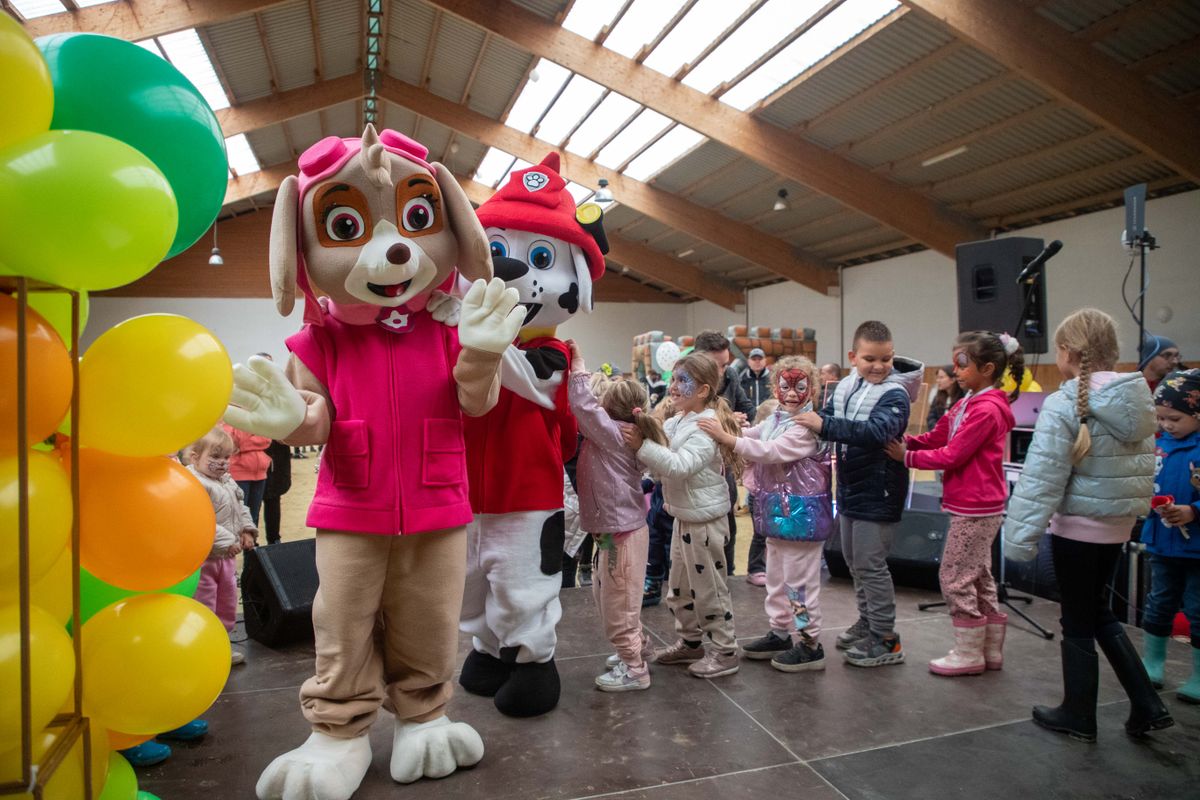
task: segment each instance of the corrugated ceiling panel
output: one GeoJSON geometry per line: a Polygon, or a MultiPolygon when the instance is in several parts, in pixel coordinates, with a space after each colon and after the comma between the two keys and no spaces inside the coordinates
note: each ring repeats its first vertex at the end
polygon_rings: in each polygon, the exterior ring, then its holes
{"type": "Polygon", "coordinates": [[[388,35],[385,51],[387,71],[392,75],[413,84],[418,83],[426,52],[430,44],[433,22],[436,11],[423,3],[393,0],[389,16],[388,35]]]}
{"type": "Polygon", "coordinates": [[[525,8],[547,19],[552,19],[571,4],[570,0],[511,0],[515,4],[525,8]]]}
{"type": "Polygon", "coordinates": [[[855,232],[872,230],[880,227],[880,223],[870,218],[860,214],[850,214],[830,217],[826,223],[815,228],[807,228],[789,240],[808,251],[821,251],[820,243],[845,236],[855,232]]]}
{"type": "Polygon", "coordinates": [[[761,185],[763,193],[769,197],[773,197],[775,189],[770,188],[770,183],[774,178],[773,172],[748,159],[742,159],[742,164],[724,172],[720,179],[703,187],[689,197],[692,201],[707,207],[714,207],[735,195],[756,185],[761,185]]]}
{"type": "Polygon", "coordinates": [[[309,146],[317,142],[325,135],[330,135],[326,127],[326,133],[322,133],[320,112],[307,114],[290,120],[284,123],[288,131],[289,137],[294,146],[301,152],[309,146]]]}
{"type": "Polygon", "coordinates": [[[1097,49],[1124,64],[1135,62],[1178,44],[1195,38],[1200,32],[1200,5],[1195,2],[1184,2],[1160,10],[1136,20],[1122,27],[1111,36],[1097,44],[1097,49]]]}
{"type": "Polygon", "coordinates": [[[533,56],[520,50],[509,43],[497,37],[492,37],[471,91],[467,106],[494,119],[498,119],[521,84],[525,74],[534,60],[533,56]]]}
{"type": "Polygon", "coordinates": [[[363,47],[362,14],[360,5],[342,0],[317,0],[317,13],[324,77],[328,79],[351,73],[359,68],[359,54],[363,47]]]}
{"type": "Polygon", "coordinates": [[[1134,184],[1151,181],[1171,176],[1174,171],[1155,162],[1116,169],[1097,177],[1091,177],[995,202],[981,201],[972,208],[971,215],[977,217],[986,217],[1013,214],[1028,210],[1045,207],[1109,191],[1117,191],[1134,184]]]}
{"type": "Polygon", "coordinates": [[[1072,31],[1077,31],[1112,14],[1120,11],[1127,6],[1135,4],[1139,0],[1090,0],[1083,2],[1076,0],[1053,0],[1038,9],[1038,13],[1072,31]]]}
{"type": "Polygon", "coordinates": [[[659,173],[653,180],[654,185],[667,191],[679,192],[699,180],[739,158],[738,154],[726,146],[708,139],[700,146],[659,173]]]}
{"type": "Polygon", "coordinates": [[[1184,62],[1166,69],[1152,76],[1150,80],[1168,93],[1174,95],[1193,92],[1200,88],[1200,58],[1194,57],[1184,62]]]}
{"type": "Polygon", "coordinates": [[[419,141],[428,148],[431,153],[440,154],[446,147],[449,142],[450,129],[425,117],[421,122],[419,132],[419,141]]]}
{"type": "Polygon", "coordinates": [[[345,137],[356,136],[361,136],[364,127],[363,121],[359,116],[358,101],[347,101],[325,110],[325,118],[328,134],[345,137]]]}
{"type": "Polygon", "coordinates": [[[274,65],[279,82],[278,91],[285,91],[314,83],[316,62],[313,47],[313,33],[307,3],[302,2],[271,8],[261,13],[271,60],[274,65]]]}
{"type": "Polygon", "coordinates": [[[383,118],[385,126],[407,134],[411,133],[416,121],[416,115],[411,111],[386,101],[383,104],[383,118]]]}
{"type": "Polygon", "coordinates": [[[643,242],[660,234],[664,234],[672,229],[656,220],[645,218],[636,227],[631,230],[627,238],[633,239],[634,241],[643,242]]]}
{"type": "Polygon", "coordinates": [[[294,157],[288,148],[281,125],[279,124],[246,133],[246,137],[255,155],[263,167],[290,161],[294,157]]]}
{"type": "Polygon", "coordinates": [[[206,30],[214,51],[214,56],[220,65],[234,95],[230,100],[235,104],[242,103],[271,94],[269,68],[253,16],[245,16],[231,21],[210,26],[206,30]]]}
{"type": "Polygon", "coordinates": [[[673,256],[677,253],[691,246],[694,241],[694,238],[674,230],[670,235],[657,240],[650,245],[654,249],[669,255],[673,256]]]}
{"type": "Polygon", "coordinates": [[[823,122],[819,121],[805,131],[805,136],[828,148],[850,141],[857,141],[967,88],[1000,73],[1002,69],[995,62],[976,51],[968,49],[957,51],[882,92],[866,101],[854,103],[844,112],[835,111],[823,122]]]}
{"type": "Polygon", "coordinates": [[[896,235],[895,231],[884,226],[880,226],[863,231],[861,236],[830,243],[824,246],[816,245],[812,249],[820,254],[829,261],[836,263],[842,254],[850,253],[868,248],[887,244],[895,240],[896,235]]]}
{"type": "Polygon", "coordinates": [[[761,112],[762,117],[784,127],[792,127],[819,114],[951,40],[951,35],[944,29],[920,20],[917,14],[908,14],[866,42],[855,47],[827,67],[812,75],[797,87],[761,112]]]}
{"type": "Polygon", "coordinates": [[[626,206],[618,203],[609,210],[604,211],[603,223],[606,230],[614,230],[629,224],[643,215],[626,206]]]}
{"type": "Polygon", "coordinates": [[[485,35],[483,30],[448,14],[443,16],[437,40],[437,45],[430,67],[428,87],[430,91],[459,103],[464,91],[473,65],[483,43],[485,35]]]}
{"type": "Polygon", "coordinates": [[[441,154],[435,156],[443,159],[443,163],[454,173],[458,175],[471,175],[482,159],[488,148],[474,141],[458,136],[454,140],[458,148],[457,152],[441,154]]]}

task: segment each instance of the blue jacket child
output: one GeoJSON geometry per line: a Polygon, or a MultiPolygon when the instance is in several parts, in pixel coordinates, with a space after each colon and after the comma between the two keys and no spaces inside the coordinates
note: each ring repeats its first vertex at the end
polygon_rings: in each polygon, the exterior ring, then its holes
{"type": "Polygon", "coordinates": [[[1200,559],[1200,430],[1179,439],[1165,433],[1156,441],[1156,456],[1155,495],[1172,495],[1176,505],[1192,505],[1196,518],[1184,527],[1168,527],[1159,514],[1151,513],[1147,518],[1143,527],[1141,539],[1150,553],[1168,557],[1200,559]]]}

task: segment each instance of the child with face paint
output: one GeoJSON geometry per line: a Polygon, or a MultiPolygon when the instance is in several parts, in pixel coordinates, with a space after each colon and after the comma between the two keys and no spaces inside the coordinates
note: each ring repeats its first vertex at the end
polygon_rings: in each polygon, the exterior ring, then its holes
{"type": "Polygon", "coordinates": [[[943,507],[951,519],[939,572],[939,581],[954,625],[955,645],[948,655],[929,662],[930,672],[944,676],[974,675],[1002,667],[1002,648],[1007,617],[998,607],[997,588],[990,571],[992,544],[1000,528],[1008,492],[1002,465],[1006,438],[1016,422],[1009,406],[1020,391],[1017,387],[1011,397],[997,389],[1009,368],[1019,388],[1025,369],[1020,344],[1011,336],[983,331],[961,333],[953,348],[955,379],[966,395],[949,409],[929,433],[888,444],[888,455],[912,468],[943,471],[943,507]]]}
{"type": "Polygon", "coordinates": [[[660,665],[688,665],[688,672],[698,678],[713,678],[736,673],[741,662],[734,634],[732,606],[726,578],[724,547],[728,531],[729,495],[724,476],[724,469],[738,470],[740,460],[729,446],[720,446],[698,427],[706,419],[735,434],[739,427],[727,403],[717,395],[722,373],[709,357],[694,353],[676,363],[668,392],[676,414],[664,425],[668,446],[646,439],[640,430],[629,425],[621,430],[626,445],[637,450],[637,458],[662,480],[665,509],[675,517],[671,548],[667,603],[674,616],[678,642],[655,651],[651,660],[660,665]],[[706,634],[712,645],[707,655],[702,644],[706,634]]]}
{"type": "Polygon", "coordinates": [[[786,673],[825,669],[824,649],[820,643],[821,617],[819,599],[822,546],[834,530],[830,492],[830,464],[827,446],[795,420],[796,415],[813,409],[811,390],[816,385],[814,364],[805,357],[790,356],[781,359],[772,367],[771,382],[779,406],[770,414],[755,418],[758,424],[735,437],[711,419],[701,420],[697,425],[720,445],[732,447],[736,453],[752,465],[743,480],[754,499],[755,527],[766,536],[766,611],[771,631],[742,648],[747,658],[770,661],[773,667],[786,673]]]}

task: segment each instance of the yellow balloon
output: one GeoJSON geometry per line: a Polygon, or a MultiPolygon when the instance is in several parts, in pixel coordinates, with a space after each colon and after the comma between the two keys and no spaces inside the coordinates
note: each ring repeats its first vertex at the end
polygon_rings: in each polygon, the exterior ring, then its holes
{"type": "Polygon", "coordinates": [[[125,456],[150,456],[171,453],[199,439],[219,421],[228,401],[232,386],[232,366],[224,346],[210,331],[187,317],[155,313],[126,320],[101,335],[84,354],[80,367],[80,445],[125,456]]]}
{"type": "MultiPolygon", "coordinates": [[[[1022,392],[1042,392],[1043,390],[1040,384],[1034,380],[1032,371],[1027,368],[1024,371],[1020,388],[1022,392]]],[[[1002,390],[1007,393],[1011,393],[1016,386],[1016,383],[1012,377],[1011,368],[1005,370],[1005,373],[1001,385],[1002,390]]]]}
{"type": "MultiPolygon", "coordinates": [[[[30,608],[31,721],[33,730],[40,730],[48,725],[63,704],[73,686],[75,661],[71,639],[60,622],[36,606],[30,608]]],[[[21,705],[20,626],[17,606],[9,605],[0,610],[0,751],[20,745],[21,721],[21,705]]]]}
{"type": "MultiPolygon", "coordinates": [[[[61,336],[66,347],[70,349],[71,329],[72,297],[64,292],[31,292],[28,296],[29,306],[36,310],[55,330],[61,336]]],[[[80,312],[79,329],[81,338],[90,313],[90,303],[87,291],[80,291],[80,312]]]]}
{"type": "MultiPolygon", "coordinates": [[[[29,532],[29,564],[31,585],[47,573],[63,551],[70,536],[73,516],[69,477],[60,464],[57,455],[30,451],[28,464],[29,532]]],[[[19,507],[18,458],[13,455],[0,458],[0,586],[15,587],[19,577],[18,568],[19,507]]]]}
{"type": "MultiPolygon", "coordinates": [[[[31,586],[31,604],[45,611],[53,618],[65,625],[70,621],[73,609],[72,580],[72,555],[70,547],[64,547],[58,558],[47,572],[31,586]]],[[[16,583],[0,587],[0,605],[15,604],[18,600],[18,588],[16,583]]]]}
{"type": "Polygon", "coordinates": [[[53,115],[53,90],[49,71],[41,52],[17,21],[6,14],[0,14],[0,107],[5,109],[5,122],[0,127],[0,149],[12,143],[48,130],[53,115]]]}
{"type": "Polygon", "coordinates": [[[177,728],[200,716],[216,700],[227,678],[230,666],[231,644],[223,625],[209,609],[188,597],[155,593],[135,596],[99,611],[82,627],[84,694],[90,712],[103,727],[132,734],[153,734],[177,728]]]}
{"type": "MultiPolygon", "coordinates": [[[[46,782],[42,796],[43,800],[78,800],[84,796],[84,737],[80,736],[71,744],[66,756],[46,782]]],[[[92,725],[89,729],[89,734],[92,774],[93,797],[98,797],[108,771],[109,751],[103,731],[92,725]]],[[[32,743],[32,758],[34,764],[40,764],[54,743],[66,731],[63,726],[46,728],[35,734],[32,743]]],[[[21,751],[18,747],[0,755],[0,777],[11,779],[20,775],[21,763],[21,751]]],[[[32,798],[33,794],[25,793],[12,797],[23,798],[32,798]]]]}

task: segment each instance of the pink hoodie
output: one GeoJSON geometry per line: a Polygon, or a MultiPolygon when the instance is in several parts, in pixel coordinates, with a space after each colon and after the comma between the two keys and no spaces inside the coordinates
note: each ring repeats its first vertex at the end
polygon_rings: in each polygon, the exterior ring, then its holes
{"type": "Polygon", "coordinates": [[[1002,466],[1006,437],[1015,424],[1006,393],[997,389],[988,389],[960,400],[940,419],[934,429],[920,436],[906,436],[905,466],[931,470],[943,470],[943,507],[947,512],[962,516],[990,516],[1003,514],[1008,492],[1002,466]]]}

